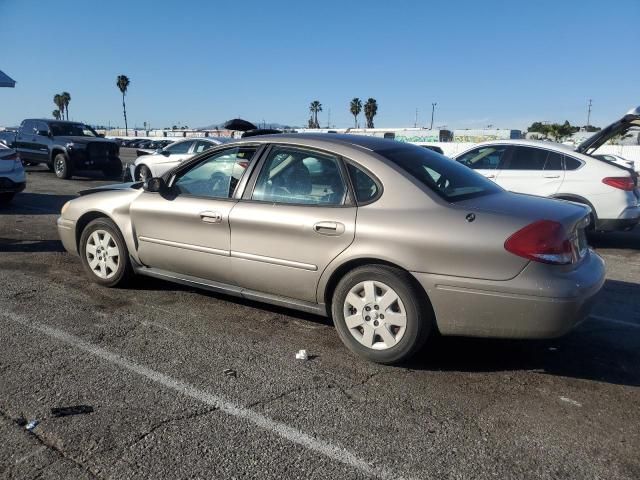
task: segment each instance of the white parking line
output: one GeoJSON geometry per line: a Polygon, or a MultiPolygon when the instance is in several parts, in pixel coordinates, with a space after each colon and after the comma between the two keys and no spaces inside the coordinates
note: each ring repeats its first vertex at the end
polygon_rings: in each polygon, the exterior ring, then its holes
{"type": "Polygon", "coordinates": [[[250,409],[233,403],[215,394],[197,388],[185,382],[173,378],[162,373],[134,362],[120,355],[93,344],[85,341],[78,337],[56,328],[39,322],[27,320],[24,316],[8,312],[0,312],[1,316],[46,335],[131,372],[135,373],[167,388],[216,408],[229,415],[243,419],[265,430],[272,432],[289,441],[328,458],[342,463],[359,471],[372,478],[400,480],[404,478],[384,466],[375,466],[344,448],[327,441],[314,437],[295,428],[274,420],[250,409]]]}
{"type": "Polygon", "coordinates": [[[640,328],[640,324],[620,320],[608,317],[597,315],[590,315],[589,317],[593,319],[605,322],[617,324],[629,327],[640,328]]]}

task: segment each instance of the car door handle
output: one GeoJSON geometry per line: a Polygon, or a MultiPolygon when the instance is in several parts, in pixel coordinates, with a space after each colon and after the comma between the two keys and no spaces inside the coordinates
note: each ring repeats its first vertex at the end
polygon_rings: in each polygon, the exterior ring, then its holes
{"type": "Polygon", "coordinates": [[[337,222],[328,221],[318,222],[319,223],[314,224],[314,231],[320,234],[332,236],[337,236],[342,234],[345,230],[344,224],[337,222]]]}
{"type": "Polygon", "coordinates": [[[208,223],[214,224],[218,224],[222,222],[222,216],[220,213],[216,212],[205,211],[200,213],[200,217],[203,222],[208,223]]]}
{"type": "Polygon", "coordinates": [[[560,178],[560,175],[543,175],[544,178],[560,178]]]}
{"type": "Polygon", "coordinates": [[[486,178],[490,179],[495,178],[495,175],[493,174],[487,174],[489,175],[485,175],[485,179],[486,178]]]}

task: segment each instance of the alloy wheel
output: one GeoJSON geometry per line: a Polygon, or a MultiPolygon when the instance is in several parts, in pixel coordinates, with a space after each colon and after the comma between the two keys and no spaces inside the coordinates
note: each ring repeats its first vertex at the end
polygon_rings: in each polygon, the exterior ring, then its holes
{"type": "Polygon", "coordinates": [[[59,176],[63,174],[65,167],[65,160],[61,156],[57,156],[54,162],[54,166],[55,174],[59,176]]]}
{"type": "Polygon", "coordinates": [[[109,279],[116,274],[120,261],[120,253],[117,245],[114,239],[110,233],[104,230],[95,230],[87,240],[85,251],[89,266],[94,274],[100,278],[105,279],[109,279]]]}
{"type": "Polygon", "coordinates": [[[363,346],[376,350],[384,350],[394,347],[402,338],[406,330],[407,320],[406,310],[398,294],[390,287],[382,282],[374,281],[365,281],[357,284],[349,291],[344,302],[343,311],[346,326],[353,337],[363,346]]]}

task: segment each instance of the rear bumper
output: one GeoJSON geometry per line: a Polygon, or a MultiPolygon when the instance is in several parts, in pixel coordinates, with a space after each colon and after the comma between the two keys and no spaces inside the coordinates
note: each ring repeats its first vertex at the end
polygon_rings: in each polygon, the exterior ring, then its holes
{"type": "Polygon", "coordinates": [[[604,261],[596,254],[592,250],[577,268],[557,267],[530,262],[516,278],[506,281],[494,281],[448,277],[412,272],[427,293],[434,309],[437,325],[442,334],[484,337],[532,339],[558,337],[568,332],[587,316],[594,299],[604,283],[605,277],[604,261]]]}
{"type": "Polygon", "coordinates": [[[26,182],[24,181],[20,182],[16,182],[9,178],[5,177],[0,177],[0,193],[16,193],[20,192],[24,190],[26,186],[26,182]]]}
{"type": "Polygon", "coordinates": [[[640,221],[640,205],[636,206],[628,207],[615,219],[598,219],[596,226],[596,230],[603,231],[608,231],[629,230],[636,226],[640,221]]]}

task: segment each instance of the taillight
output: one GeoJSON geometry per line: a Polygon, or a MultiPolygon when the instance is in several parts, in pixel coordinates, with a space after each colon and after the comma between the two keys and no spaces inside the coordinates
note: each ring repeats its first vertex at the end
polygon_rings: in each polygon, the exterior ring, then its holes
{"type": "Polygon", "coordinates": [[[538,262],[553,264],[571,264],[574,260],[575,256],[573,250],[572,243],[563,225],[557,222],[549,220],[540,220],[529,225],[516,232],[507,239],[504,245],[506,250],[516,255],[538,262]]]}
{"type": "Polygon", "coordinates": [[[633,191],[635,187],[635,183],[633,177],[607,177],[602,180],[603,183],[615,188],[627,191],[633,191]]]}

